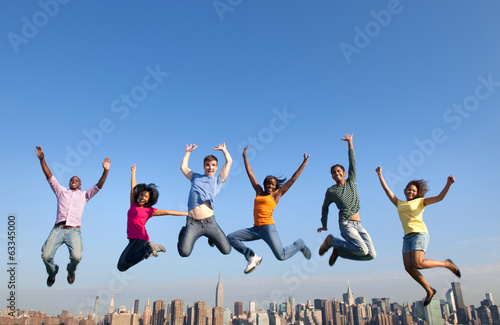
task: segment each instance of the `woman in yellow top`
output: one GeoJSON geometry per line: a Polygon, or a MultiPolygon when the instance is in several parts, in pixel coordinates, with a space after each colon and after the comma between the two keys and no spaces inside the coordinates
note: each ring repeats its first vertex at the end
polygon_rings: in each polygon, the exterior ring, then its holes
{"type": "Polygon", "coordinates": [[[382,169],[379,165],[376,169],[380,182],[386,194],[392,203],[397,207],[399,216],[404,230],[403,245],[402,253],[405,270],[425,289],[427,294],[424,302],[424,306],[428,305],[437,291],[429,285],[423,276],[418,270],[437,267],[445,267],[452,271],[456,276],[460,277],[461,273],[457,266],[449,259],[442,261],[428,259],[424,259],[425,254],[429,241],[429,236],[428,231],[423,220],[423,211],[427,205],[436,203],[444,199],[450,187],[456,181],[452,175],[448,177],[446,185],[438,196],[423,198],[428,190],[427,185],[427,181],[421,180],[414,180],[409,182],[404,191],[405,196],[407,201],[402,201],[397,198],[388,186],[382,174],[382,169]]]}
{"type": "Polygon", "coordinates": [[[249,273],[254,270],[256,266],[260,264],[262,258],[256,254],[242,243],[245,241],[250,241],[262,239],[267,243],[278,260],[285,260],[301,251],[307,259],[311,259],[311,252],[302,239],[299,239],[289,246],[283,247],[279,238],[272,215],[273,211],[281,197],[285,194],[300,175],[308,161],[309,155],[304,154],[304,160],[298,169],[288,181],[272,176],[267,176],[264,181],[264,189],[257,182],[246,156],[247,145],[243,152],[243,157],[246,170],[251,183],[256,192],[256,196],[254,204],[254,227],[243,229],[230,233],[227,237],[232,247],[244,255],[248,263],[244,273],[249,273]]]}

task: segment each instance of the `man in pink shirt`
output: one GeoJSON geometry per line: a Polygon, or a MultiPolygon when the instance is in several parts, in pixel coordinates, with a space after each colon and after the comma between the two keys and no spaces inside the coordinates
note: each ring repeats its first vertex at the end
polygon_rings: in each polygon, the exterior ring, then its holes
{"type": "Polygon", "coordinates": [[[36,146],[35,150],[40,161],[42,170],[57,198],[57,215],[54,227],[46,241],[42,247],[42,257],[48,274],[47,283],[49,287],[53,285],[55,281],[55,277],[58,272],[59,268],[54,262],[54,256],[57,250],[62,244],[66,244],[69,250],[70,256],[70,261],[67,266],[68,273],[67,278],[68,283],[71,284],[75,281],[75,273],[77,266],[81,259],[82,244],[81,231],[81,220],[85,204],[103,187],[109,171],[111,161],[107,156],[102,164],[104,169],[103,173],[97,184],[87,191],[81,191],[81,181],[77,176],[73,176],[70,180],[68,189],[60,185],[56,179],[52,174],[44,158],[44,154],[40,146],[36,146]]]}

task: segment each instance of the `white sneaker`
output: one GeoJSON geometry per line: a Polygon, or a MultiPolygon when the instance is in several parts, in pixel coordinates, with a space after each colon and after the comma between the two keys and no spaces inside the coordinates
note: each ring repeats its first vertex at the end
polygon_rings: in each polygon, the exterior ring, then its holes
{"type": "Polygon", "coordinates": [[[245,274],[247,274],[253,271],[256,267],[256,266],[260,264],[262,260],[262,258],[255,254],[255,255],[252,256],[248,262],[246,269],[244,271],[245,274]]]}
{"type": "Polygon", "coordinates": [[[149,255],[157,257],[158,256],[157,252],[166,252],[166,250],[164,246],[151,242],[149,242],[150,245],[153,250],[153,252],[149,255]]]}

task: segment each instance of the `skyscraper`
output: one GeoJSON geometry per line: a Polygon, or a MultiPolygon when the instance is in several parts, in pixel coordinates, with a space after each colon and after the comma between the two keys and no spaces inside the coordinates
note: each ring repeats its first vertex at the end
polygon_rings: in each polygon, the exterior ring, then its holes
{"type": "Polygon", "coordinates": [[[350,306],[354,304],[355,303],[353,294],[350,287],[349,282],[348,283],[348,287],[347,292],[343,294],[343,300],[346,304],[350,306]]]}
{"type": "Polygon", "coordinates": [[[94,309],[94,314],[97,315],[98,306],[99,296],[96,296],[95,304],[94,309]]]}
{"type": "Polygon", "coordinates": [[[136,299],[134,305],[134,309],[133,313],[138,314],[139,314],[139,299],[136,299]]]}
{"type": "Polygon", "coordinates": [[[430,304],[424,307],[425,317],[428,325],[442,325],[443,321],[441,311],[440,302],[438,298],[434,297],[431,301],[430,304]]]}
{"type": "Polygon", "coordinates": [[[463,297],[461,289],[461,286],[459,282],[452,282],[451,284],[452,286],[454,299],[455,301],[455,306],[457,313],[458,323],[461,324],[467,324],[468,322],[467,311],[466,307],[464,303],[463,297]]]}
{"type": "Polygon", "coordinates": [[[450,311],[450,313],[452,313],[456,311],[455,301],[454,298],[453,289],[449,289],[446,294],[446,301],[449,307],[450,311]]]}
{"type": "Polygon", "coordinates": [[[221,276],[219,272],[219,277],[216,289],[216,297],[215,301],[216,303],[216,307],[222,307],[223,309],[223,287],[221,281],[221,276]]]}
{"type": "Polygon", "coordinates": [[[255,312],[257,309],[257,305],[255,301],[249,301],[249,311],[251,312],[255,312]]]}
{"type": "Polygon", "coordinates": [[[223,307],[214,307],[212,313],[213,311],[212,320],[212,325],[223,325],[224,315],[224,311],[223,307]]]}
{"type": "Polygon", "coordinates": [[[165,301],[161,300],[155,300],[153,304],[152,320],[151,324],[154,325],[163,325],[165,318],[165,308],[166,306],[165,301]]]}
{"type": "Polygon", "coordinates": [[[243,314],[243,302],[234,302],[234,315],[237,317],[243,314]]]}
{"type": "Polygon", "coordinates": [[[205,325],[206,323],[206,302],[202,301],[198,301],[196,302],[195,303],[195,310],[194,314],[195,318],[194,321],[194,325],[205,325]]]}
{"type": "Polygon", "coordinates": [[[111,315],[114,311],[114,294],[112,294],[112,297],[110,303],[109,312],[111,315]]]}
{"type": "Polygon", "coordinates": [[[149,297],[148,300],[144,310],[143,317],[143,325],[149,325],[151,322],[152,312],[149,297]]]}
{"type": "Polygon", "coordinates": [[[170,321],[170,325],[183,325],[184,321],[184,301],[179,299],[174,299],[176,300],[172,300],[170,310],[171,319],[170,321]]]}

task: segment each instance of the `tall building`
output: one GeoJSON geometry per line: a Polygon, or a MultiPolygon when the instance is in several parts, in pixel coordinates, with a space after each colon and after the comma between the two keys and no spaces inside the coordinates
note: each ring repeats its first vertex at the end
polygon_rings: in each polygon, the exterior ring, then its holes
{"type": "Polygon", "coordinates": [[[143,325],[150,325],[151,322],[152,312],[149,297],[143,313],[143,325]]]}
{"type": "Polygon", "coordinates": [[[348,285],[347,292],[343,294],[343,300],[346,304],[350,306],[354,304],[355,302],[353,294],[350,287],[349,283],[348,281],[348,285]]]}
{"type": "Polygon", "coordinates": [[[183,325],[184,321],[184,301],[179,299],[174,299],[176,300],[172,300],[170,310],[170,317],[171,315],[170,321],[170,325],[183,325]]]}
{"type": "Polygon", "coordinates": [[[434,297],[431,301],[430,304],[424,307],[425,317],[427,324],[432,325],[442,325],[443,321],[441,311],[440,300],[434,297]]]}
{"type": "Polygon", "coordinates": [[[480,323],[483,324],[493,324],[491,312],[488,306],[482,306],[477,309],[478,317],[480,319],[480,323]]]}
{"type": "Polygon", "coordinates": [[[153,304],[152,319],[151,324],[154,325],[163,325],[163,324],[165,320],[165,309],[166,305],[165,301],[161,300],[155,300],[153,304]]]}
{"type": "Polygon", "coordinates": [[[135,314],[139,314],[139,299],[136,299],[134,305],[134,309],[133,313],[135,314]]]}
{"type": "Polygon", "coordinates": [[[455,306],[457,313],[458,323],[461,324],[468,324],[467,309],[464,303],[463,297],[461,289],[461,286],[459,282],[452,282],[451,284],[452,286],[454,299],[455,301],[455,306]]]}
{"type": "Polygon", "coordinates": [[[449,307],[450,311],[450,313],[452,313],[456,311],[455,301],[454,298],[453,289],[449,289],[446,294],[446,301],[449,307]]]}
{"type": "Polygon", "coordinates": [[[95,304],[94,309],[94,314],[97,315],[98,308],[99,296],[96,296],[95,304]]]}
{"type": "Polygon", "coordinates": [[[214,307],[212,313],[212,325],[223,325],[224,317],[224,311],[223,307],[221,307],[217,306],[219,307],[214,307]]]}
{"type": "Polygon", "coordinates": [[[485,296],[486,296],[486,300],[490,301],[491,305],[495,305],[495,302],[494,304],[492,293],[486,293],[485,296]]]}
{"type": "Polygon", "coordinates": [[[237,317],[243,314],[243,302],[234,302],[234,315],[237,317]]]}
{"type": "Polygon", "coordinates": [[[490,307],[491,316],[492,318],[492,324],[495,325],[500,325],[500,308],[498,305],[494,305],[490,307]]]}
{"type": "MultiPolygon", "coordinates": [[[[321,315],[322,325],[328,325],[326,318],[326,308],[325,308],[328,301],[320,299],[314,299],[314,306],[315,310],[317,310],[321,311],[321,315]]],[[[331,308],[330,309],[331,311],[331,308]]]]}
{"type": "Polygon", "coordinates": [[[275,302],[270,302],[269,308],[270,312],[277,312],[278,310],[278,304],[275,302]]]}
{"type": "Polygon", "coordinates": [[[216,289],[215,307],[222,307],[223,309],[223,287],[221,281],[221,275],[219,272],[219,277],[216,289]]]}
{"type": "Polygon", "coordinates": [[[114,294],[112,294],[112,297],[110,303],[109,312],[111,315],[114,311],[114,294]]]}
{"type": "Polygon", "coordinates": [[[207,310],[206,302],[202,301],[196,301],[195,304],[194,309],[195,307],[194,314],[194,325],[205,325],[206,323],[206,308],[207,310]]]}
{"type": "Polygon", "coordinates": [[[194,325],[195,313],[195,311],[194,306],[192,306],[188,304],[187,309],[186,325],[194,325]]]}
{"type": "Polygon", "coordinates": [[[291,323],[295,323],[295,307],[296,305],[294,297],[292,292],[290,288],[289,304],[290,302],[290,316],[289,320],[291,323]]]}
{"type": "Polygon", "coordinates": [[[255,312],[257,309],[257,303],[254,301],[249,301],[249,311],[251,312],[255,312]]]}
{"type": "Polygon", "coordinates": [[[326,324],[329,325],[341,325],[342,323],[342,315],[340,309],[340,302],[337,300],[332,298],[330,306],[331,310],[331,324],[326,324]]]}

